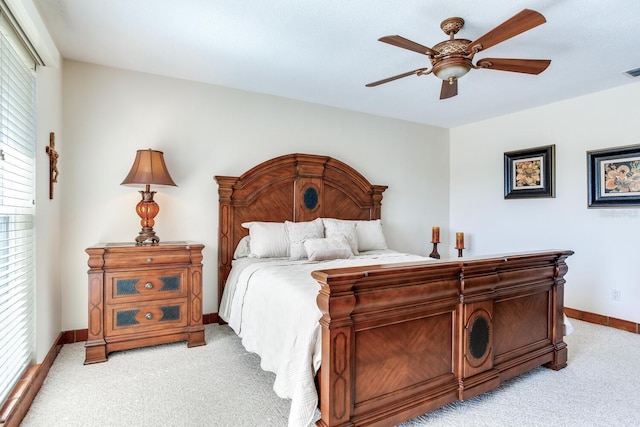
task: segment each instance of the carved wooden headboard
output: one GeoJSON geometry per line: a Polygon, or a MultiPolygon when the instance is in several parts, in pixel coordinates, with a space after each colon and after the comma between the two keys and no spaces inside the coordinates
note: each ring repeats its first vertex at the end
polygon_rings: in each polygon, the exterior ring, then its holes
{"type": "Polygon", "coordinates": [[[359,172],[342,162],[331,157],[306,154],[289,154],[266,161],[250,169],[239,177],[214,176],[219,186],[218,275],[219,287],[218,301],[220,301],[226,280],[228,276],[234,251],[240,239],[248,234],[248,230],[241,226],[242,222],[255,221],[309,221],[319,217],[328,217],[344,219],[362,219],[367,220],[380,218],[382,194],[387,187],[371,184],[359,172]]]}

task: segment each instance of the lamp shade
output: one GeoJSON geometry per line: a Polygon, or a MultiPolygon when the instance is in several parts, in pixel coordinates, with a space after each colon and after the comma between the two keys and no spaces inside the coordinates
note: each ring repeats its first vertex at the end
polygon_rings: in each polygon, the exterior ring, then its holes
{"type": "Polygon", "coordinates": [[[138,184],[147,185],[153,184],[156,185],[177,186],[171,177],[167,169],[163,156],[163,152],[155,150],[148,149],[146,150],[138,150],[133,164],[126,178],[122,181],[121,185],[134,185],[138,184]]]}

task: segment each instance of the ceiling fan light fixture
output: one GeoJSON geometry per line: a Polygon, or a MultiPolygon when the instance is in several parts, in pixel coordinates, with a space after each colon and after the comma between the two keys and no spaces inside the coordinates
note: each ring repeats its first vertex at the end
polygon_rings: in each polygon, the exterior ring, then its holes
{"type": "Polygon", "coordinates": [[[464,58],[447,58],[449,59],[444,59],[433,65],[433,73],[439,78],[443,80],[450,81],[453,79],[458,79],[468,73],[472,66],[469,60],[464,58]]]}

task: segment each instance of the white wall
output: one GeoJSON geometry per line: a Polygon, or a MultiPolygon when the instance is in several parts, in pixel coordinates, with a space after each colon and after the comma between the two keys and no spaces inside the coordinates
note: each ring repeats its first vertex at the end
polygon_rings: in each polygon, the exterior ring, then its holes
{"type": "Polygon", "coordinates": [[[36,159],[36,309],[36,352],[37,364],[42,361],[62,330],[61,325],[61,265],[59,256],[63,238],[60,232],[62,207],[61,198],[66,178],[64,172],[59,175],[57,184],[54,184],[54,198],[49,200],[49,157],[45,149],[49,144],[49,132],[55,132],[55,149],[60,154],[58,166],[64,171],[66,149],[62,127],[62,69],[53,67],[40,67],[37,73],[37,136],[36,159]]]}
{"type": "Polygon", "coordinates": [[[584,97],[449,130],[334,109],[275,97],[65,60],[64,90],[60,96],[55,89],[59,71],[51,72],[46,80],[51,89],[45,110],[54,123],[39,131],[39,144],[48,142],[48,131],[59,129],[55,104],[62,95],[64,134],[57,132],[57,147],[61,153],[61,179],[53,202],[38,200],[40,206],[47,205],[46,228],[39,251],[40,278],[38,328],[39,342],[59,331],[86,328],[86,247],[101,241],[130,241],[139,233],[139,219],[133,209],[139,197],[135,189],[119,185],[129,169],[137,148],[163,149],[170,172],[179,188],[156,188],[161,211],[154,227],[162,240],[194,240],[204,243],[205,313],[217,312],[217,189],[213,175],[237,175],[271,157],[296,152],[331,155],[359,169],[373,184],[390,185],[383,199],[383,216],[390,247],[428,255],[431,225],[441,225],[443,241],[439,251],[445,256],[455,256],[452,243],[455,231],[465,231],[468,255],[567,247],[577,252],[569,260],[565,306],[636,322],[640,321],[638,281],[633,270],[637,262],[640,212],[636,209],[586,209],[586,150],[640,143],[633,125],[639,114],[640,83],[584,97]],[[503,200],[503,152],[549,144],[556,144],[556,199],[503,200]],[[614,287],[621,290],[621,302],[613,302],[609,296],[614,287]],[[56,227],[62,204],[61,233],[56,227]],[[54,243],[59,237],[63,248],[59,251],[54,243]]]}
{"type": "Polygon", "coordinates": [[[53,200],[49,200],[49,158],[44,147],[49,146],[49,132],[56,132],[56,150],[61,154],[60,165],[64,165],[65,146],[62,131],[62,73],[60,56],[34,5],[31,0],[7,0],[7,4],[45,63],[44,67],[38,66],[36,74],[36,189],[35,212],[36,243],[35,258],[36,263],[35,276],[35,363],[41,363],[55,342],[61,331],[61,266],[59,257],[61,244],[60,225],[62,208],[60,195],[65,176],[61,175],[55,190],[56,194],[53,200]]]}
{"type": "Polygon", "coordinates": [[[464,254],[473,255],[551,248],[575,250],[575,254],[568,259],[569,270],[565,290],[565,306],[640,323],[640,277],[637,272],[640,258],[640,209],[587,209],[587,182],[586,151],[618,146],[640,144],[640,135],[637,124],[640,119],[640,82],[614,89],[457,128],[451,130],[450,173],[451,229],[465,232],[467,250],[464,254]],[[508,200],[503,199],[503,152],[535,147],[556,144],[556,198],[508,200]],[[621,290],[620,302],[611,301],[611,293],[613,288],[621,290]]]}
{"type": "Polygon", "coordinates": [[[204,243],[204,313],[217,312],[217,251],[218,195],[214,175],[236,176],[271,157],[297,152],[333,156],[358,170],[373,184],[390,186],[383,198],[383,220],[389,245],[400,250],[428,254],[431,225],[440,225],[445,232],[449,216],[449,130],[351,112],[259,94],[71,61],[64,61],[63,119],[65,132],[63,213],[62,226],[62,330],[87,328],[87,258],[84,249],[98,242],[132,241],[140,230],[139,219],[134,208],[140,197],[136,189],[119,185],[129,170],[137,149],[153,148],[164,151],[167,166],[178,187],[159,188],[155,198],[161,209],[154,228],[162,241],[191,240],[204,243]]]}

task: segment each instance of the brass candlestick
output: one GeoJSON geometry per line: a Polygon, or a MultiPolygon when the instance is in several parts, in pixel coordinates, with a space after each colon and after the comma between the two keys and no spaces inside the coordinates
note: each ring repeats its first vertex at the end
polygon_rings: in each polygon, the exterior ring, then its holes
{"type": "Polygon", "coordinates": [[[458,251],[458,257],[463,257],[463,249],[466,249],[463,247],[460,247],[456,248],[458,251]]]}
{"type": "Polygon", "coordinates": [[[431,242],[433,245],[433,249],[431,253],[430,252],[429,257],[437,259],[440,259],[440,256],[437,250],[437,246],[439,242],[431,242]]]}

